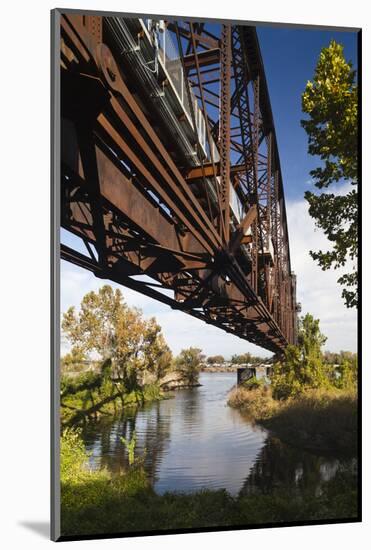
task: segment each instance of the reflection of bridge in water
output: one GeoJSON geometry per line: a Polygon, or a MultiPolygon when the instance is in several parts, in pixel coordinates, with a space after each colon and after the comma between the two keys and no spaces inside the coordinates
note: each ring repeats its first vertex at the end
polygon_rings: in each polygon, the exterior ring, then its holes
{"type": "Polygon", "coordinates": [[[120,283],[274,352],[281,352],[288,343],[296,341],[296,281],[291,269],[284,195],[275,131],[262,60],[255,28],[241,25],[231,25],[70,14],[61,16],[61,102],[62,132],[61,168],[61,226],[82,241],[84,254],[71,238],[61,245],[62,258],[89,270],[97,276],[120,283]]]}

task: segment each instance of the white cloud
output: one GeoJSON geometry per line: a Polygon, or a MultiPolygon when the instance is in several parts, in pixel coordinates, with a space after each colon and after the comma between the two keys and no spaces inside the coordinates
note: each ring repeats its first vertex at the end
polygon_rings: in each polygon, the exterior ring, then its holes
{"type": "MultiPolygon", "coordinates": [[[[169,307],[159,302],[118,284],[97,278],[90,272],[71,264],[61,261],[61,313],[71,306],[78,308],[82,298],[89,291],[97,291],[102,285],[107,283],[116,288],[120,288],[127,304],[141,309],[146,317],[155,316],[162,329],[167,342],[174,354],[178,354],[181,349],[192,346],[201,348],[206,355],[222,354],[227,358],[236,353],[242,353],[247,351],[264,356],[270,356],[269,352],[222,330],[207,324],[198,319],[179,311],[173,310],[169,307]]],[[[62,339],[62,354],[68,350],[68,344],[62,339]]]]}
{"type": "Polygon", "coordinates": [[[320,229],[316,228],[313,220],[308,213],[308,206],[305,200],[299,201],[287,201],[286,204],[289,230],[291,262],[293,271],[297,274],[297,300],[302,303],[304,313],[309,312],[319,319],[322,332],[328,337],[326,348],[335,351],[343,349],[356,351],[357,343],[357,310],[346,308],[341,297],[341,288],[337,281],[340,276],[349,269],[323,271],[309,255],[309,250],[327,250],[331,247],[320,229]]]}

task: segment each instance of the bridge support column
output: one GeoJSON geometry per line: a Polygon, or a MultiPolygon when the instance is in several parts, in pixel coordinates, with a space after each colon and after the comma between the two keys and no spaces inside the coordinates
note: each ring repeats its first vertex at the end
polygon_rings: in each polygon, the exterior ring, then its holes
{"type": "Polygon", "coordinates": [[[240,385],[254,376],[256,376],[256,368],[254,367],[239,367],[237,370],[237,385],[240,385]]]}

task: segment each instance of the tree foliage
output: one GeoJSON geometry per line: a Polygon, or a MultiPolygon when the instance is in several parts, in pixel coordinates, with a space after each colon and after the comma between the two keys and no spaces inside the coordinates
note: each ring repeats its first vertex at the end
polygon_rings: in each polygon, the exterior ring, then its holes
{"type": "MultiPolygon", "coordinates": [[[[307,191],[305,197],[309,204],[309,213],[315,220],[318,227],[322,229],[332,245],[332,249],[327,251],[310,251],[311,256],[323,270],[345,266],[348,261],[355,262],[358,254],[357,165],[357,112],[358,90],[355,81],[355,73],[350,62],[344,59],[343,46],[332,40],[329,46],[321,51],[313,80],[308,82],[302,97],[302,109],[310,118],[300,121],[308,136],[308,150],[311,155],[318,155],[322,161],[322,165],[310,172],[317,189],[326,189],[334,182],[349,182],[353,188],[346,194],[334,194],[326,191],[318,194],[307,191]]],[[[355,268],[350,272],[345,274],[338,279],[338,283],[343,286],[342,295],[348,308],[357,306],[357,272],[355,268]]]]}
{"type": "Polygon", "coordinates": [[[127,439],[122,436],[120,438],[121,441],[125,446],[127,450],[128,454],[128,458],[129,466],[133,466],[135,462],[135,449],[137,441],[137,437],[135,429],[130,439],[127,439]]]}
{"type": "Polygon", "coordinates": [[[221,355],[213,355],[215,356],[210,356],[207,358],[207,362],[209,365],[220,364],[224,363],[225,360],[223,356],[221,355]]]}
{"type": "Polygon", "coordinates": [[[257,356],[252,355],[249,351],[245,353],[241,354],[234,354],[231,359],[231,363],[234,364],[239,364],[258,363],[263,363],[268,361],[268,359],[257,356]]]}
{"type": "Polygon", "coordinates": [[[84,369],[84,361],[87,359],[84,353],[78,346],[73,346],[70,351],[61,358],[61,365],[62,371],[78,371],[84,369]]]}
{"type": "Polygon", "coordinates": [[[84,443],[81,438],[81,429],[66,428],[62,433],[60,441],[60,472],[61,482],[64,483],[68,482],[73,484],[81,482],[86,478],[87,466],[89,457],[85,449],[84,443]]]}
{"type": "Polygon", "coordinates": [[[272,379],[272,384],[273,396],[278,399],[286,399],[289,397],[295,396],[309,389],[314,389],[326,387],[330,385],[328,368],[323,364],[321,348],[327,339],[321,332],[319,326],[319,320],[314,319],[312,315],[307,314],[299,320],[298,342],[298,346],[290,345],[286,348],[284,361],[276,365],[272,379]]]}
{"type": "Polygon", "coordinates": [[[331,352],[327,350],[323,354],[323,360],[326,364],[335,365],[339,365],[345,361],[357,365],[357,354],[350,351],[346,351],[342,350],[339,352],[331,352]]]}
{"type": "Polygon", "coordinates": [[[184,380],[190,386],[194,385],[198,383],[199,375],[201,368],[201,363],[204,361],[205,357],[202,353],[201,349],[192,347],[180,351],[181,352],[175,361],[177,370],[181,372],[184,380]]]}
{"type": "Polygon", "coordinates": [[[159,326],[154,318],[148,320],[144,319],[139,309],[127,307],[120,290],[113,290],[111,286],[105,285],[96,292],[90,292],[83,297],[79,311],[72,307],[63,315],[62,328],[68,340],[83,353],[88,356],[95,354],[103,361],[110,359],[112,363],[112,371],[122,381],[129,391],[137,386],[140,378],[144,371],[150,371],[158,378],[170,367],[172,358],[170,350],[165,341],[159,326]]]}
{"type": "Polygon", "coordinates": [[[358,380],[358,366],[357,361],[351,361],[344,358],[340,363],[336,369],[336,376],[334,376],[334,386],[340,389],[352,389],[356,388],[358,380]]]}

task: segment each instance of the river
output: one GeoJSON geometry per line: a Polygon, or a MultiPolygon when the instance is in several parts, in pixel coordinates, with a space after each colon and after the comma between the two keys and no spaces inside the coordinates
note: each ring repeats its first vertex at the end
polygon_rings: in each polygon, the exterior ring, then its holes
{"type": "Polygon", "coordinates": [[[201,373],[200,378],[201,387],[179,390],[174,393],[174,398],[151,403],[140,409],[127,412],[118,418],[106,417],[88,424],[83,431],[84,442],[90,454],[90,464],[92,468],[106,467],[114,473],[126,469],[128,464],[127,452],[119,436],[129,438],[135,429],[137,436],[136,456],[144,457],[145,468],[156,492],[163,495],[166,491],[193,492],[204,488],[213,489],[225,488],[232,495],[258,491],[269,492],[272,488],[294,486],[303,491],[309,489],[317,493],[321,491],[321,485],[333,477],[340,468],[355,468],[353,461],[332,457],[320,457],[284,444],[265,430],[251,423],[239,412],[228,407],[226,403],[228,393],[236,381],[236,373],[201,373]]]}

